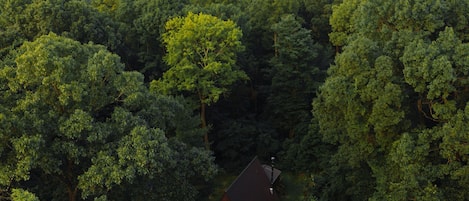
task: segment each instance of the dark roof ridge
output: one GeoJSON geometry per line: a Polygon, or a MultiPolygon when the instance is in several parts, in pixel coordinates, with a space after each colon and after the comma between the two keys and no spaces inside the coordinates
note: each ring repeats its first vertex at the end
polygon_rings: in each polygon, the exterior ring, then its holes
{"type": "Polygon", "coordinates": [[[236,182],[237,184],[237,182],[241,176],[245,175],[244,174],[249,168],[252,164],[253,163],[257,160],[258,160],[258,156],[256,155],[250,162],[249,164],[245,166],[245,167],[241,173],[239,173],[235,180],[231,183],[229,187],[225,189],[225,192],[231,188],[236,182]]]}

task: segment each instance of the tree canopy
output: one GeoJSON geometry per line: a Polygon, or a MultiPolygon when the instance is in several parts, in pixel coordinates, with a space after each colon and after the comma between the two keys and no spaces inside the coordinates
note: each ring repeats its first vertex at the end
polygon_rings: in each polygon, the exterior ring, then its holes
{"type": "MultiPolygon", "coordinates": [[[[242,35],[241,31],[234,22],[222,20],[210,15],[189,13],[186,17],[179,17],[169,20],[166,24],[166,28],[167,32],[163,35],[163,40],[166,46],[168,53],[164,60],[172,67],[164,73],[162,79],[152,82],[152,86],[154,90],[161,91],[166,94],[177,94],[183,92],[189,92],[200,105],[200,111],[202,122],[202,127],[206,128],[205,111],[205,105],[209,105],[219,100],[220,96],[228,92],[230,86],[239,80],[247,79],[246,73],[236,68],[236,54],[243,49],[240,39],[242,35]]],[[[205,141],[207,149],[209,148],[208,136],[206,134],[205,141]]]]}
{"type": "Polygon", "coordinates": [[[469,1],[415,0],[411,1],[361,0],[182,0],[0,0],[0,128],[0,200],[218,200],[233,178],[256,156],[264,163],[270,163],[270,156],[276,156],[275,165],[285,176],[274,187],[281,200],[467,200],[469,196],[468,182],[469,66],[469,1]]]}
{"type": "Polygon", "coordinates": [[[458,177],[465,168],[464,161],[465,151],[446,147],[458,147],[459,140],[464,141],[465,131],[459,130],[467,104],[467,95],[464,89],[467,63],[465,31],[460,28],[462,21],[453,19],[467,18],[466,13],[452,12],[456,7],[467,6],[467,3],[440,1],[387,2],[386,1],[345,1],[341,4],[333,7],[331,40],[335,45],[343,46],[343,50],[335,59],[335,63],[328,71],[328,77],[320,90],[319,96],[314,102],[314,111],[319,121],[320,130],[325,141],[336,145],[337,149],[326,172],[345,179],[330,181],[324,192],[333,197],[333,192],[344,191],[356,200],[462,200],[467,196],[463,177],[458,177]]]}
{"type": "MultiPolygon", "coordinates": [[[[2,111],[2,157],[5,162],[1,166],[1,185],[15,187],[26,181],[32,182],[31,189],[43,186],[49,187],[35,192],[43,200],[61,199],[76,200],[80,198],[103,196],[114,199],[135,199],[144,195],[163,200],[179,199],[183,197],[191,198],[195,197],[195,188],[190,186],[190,178],[209,178],[217,171],[209,154],[199,148],[187,146],[176,136],[177,124],[185,122],[172,113],[191,114],[178,111],[184,108],[177,100],[151,94],[144,85],[143,76],[137,72],[126,72],[117,55],[111,53],[102,46],[91,44],[82,44],[71,39],[51,34],[39,37],[35,41],[25,43],[19,48],[14,65],[3,67],[1,79],[7,84],[2,93],[3,101],[11,110],[2,111]],[[165,191],[152,190],[146,183],[164,185],[168,190],[176,192],[182,183],[186,185],[185,190],[177,194],[169,194],[165,191]],[[111,192],[129,185],[128,192],[136,191],[120,198],[111,192]],[[161,179],[163,173],[169,171],[174,173],[171,178],[161,179]],[[153,115],[160,116],[147,119],[153,115]],[[139,188],[131,187],[139,184],[139,188]]],[[[12,197],[17,195],[18,191],[12,191],[12,197]]],[[[182,118],[191,118],[190,114],[182,118]]],[[[195,129],[198,124],[191,124],[195,129]]]]}

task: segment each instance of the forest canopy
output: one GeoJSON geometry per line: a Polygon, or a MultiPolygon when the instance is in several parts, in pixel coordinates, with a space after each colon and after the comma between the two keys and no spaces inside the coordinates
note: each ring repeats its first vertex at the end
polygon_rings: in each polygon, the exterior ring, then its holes
{"type": "Polygon", "coordinates": [[[220,200],[222,191],[255,155],[266,164],[272,155],[276,157],[275,166],[283,171],[285,176],[275,191],[283,200],[469,200],[469,1],[419,0],[407,1],[359,0],[105,0],[0,0],[0,157],[0,200],[24,201],[59,200],[220,200]]]}

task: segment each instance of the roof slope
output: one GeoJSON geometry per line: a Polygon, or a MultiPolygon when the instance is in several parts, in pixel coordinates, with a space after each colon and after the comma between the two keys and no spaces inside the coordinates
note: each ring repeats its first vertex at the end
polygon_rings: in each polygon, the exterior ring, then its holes
{"type": "Polygon", "coordinates": [[[270,193],[270,189],[271,185],[265,171],[257,157],[255,157],[242,172],[226,191],[222,200],[223,201],[278,201],[277,195],[270,193]]]}

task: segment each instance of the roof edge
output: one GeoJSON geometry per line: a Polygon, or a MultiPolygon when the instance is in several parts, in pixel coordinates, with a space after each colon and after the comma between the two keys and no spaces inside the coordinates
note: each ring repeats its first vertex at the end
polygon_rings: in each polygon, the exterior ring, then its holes
{"type": "Polygon", "coordinates": [[[247,164],[243,170],[242,172],[241,170],[241,174],[240,172],[234,181],[233,179],[233,181],[228,188],[225,189],[225,193],[227,193],[227,190],[231,188],[238,180],[243,174],[251,165],[253,163],[257,160],[258,160],[258,156],[257,155],[250,161],[251,162],[247,164]]]}

